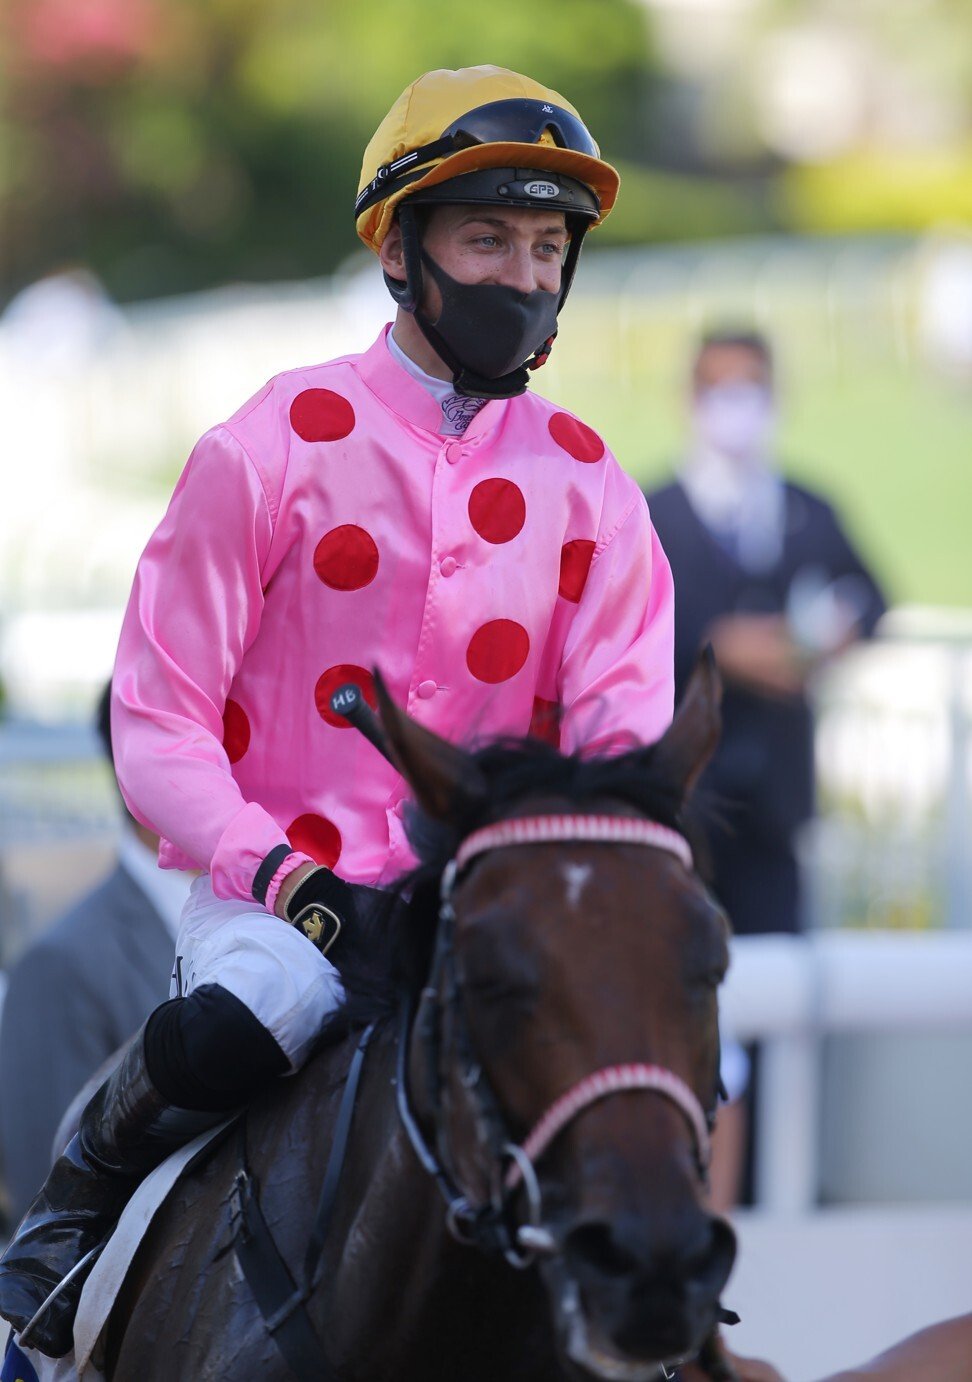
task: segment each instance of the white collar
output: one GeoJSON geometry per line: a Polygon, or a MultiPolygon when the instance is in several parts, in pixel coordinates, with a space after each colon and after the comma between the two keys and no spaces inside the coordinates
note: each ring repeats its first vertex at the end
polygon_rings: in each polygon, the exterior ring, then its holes
{"type": "Polygon", "coordinates": [[[488,400],[468,397],[458,394],[452,381],[438,378],[427,373],[403,351],[395,337],[393,328],[386,336],[389,351],[394,359],[431,394],[441,408],[442,420],[439,429],[440,435],[462,436],[471,421],[488,400]]]}
{"type": "Polygon", "coordinates": [[[192,875],[175,870],[163,870],[159,868],[156,853],[137,836],[128,823],[123,826],[118,848],[118,859],[120,865],[158,913],[173,938],[177,937],[182,911],[188,898],[192,875]]]}

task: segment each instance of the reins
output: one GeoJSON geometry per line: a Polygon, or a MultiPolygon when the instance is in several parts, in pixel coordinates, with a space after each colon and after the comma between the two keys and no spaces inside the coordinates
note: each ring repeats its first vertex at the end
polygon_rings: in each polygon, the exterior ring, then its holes
{"type": "Polygon", "coordinates": [[[359,1035],[341,1097],[333,1140],[300,1280],[296,1282],[275,1241],[260,1206],[258,1181],[248,1163],[246,1152],[246,1114],[240,1119],[239,1166],[231,1192],[231,1245],[270,1334],[298,1382],[340,1382],[325,1355],[306,1308],[309,1298],[321,1280],[324,1248],[333,1215],[346,1154],[365,1053],[375,1030],[373,1022],[359,1035]]]}

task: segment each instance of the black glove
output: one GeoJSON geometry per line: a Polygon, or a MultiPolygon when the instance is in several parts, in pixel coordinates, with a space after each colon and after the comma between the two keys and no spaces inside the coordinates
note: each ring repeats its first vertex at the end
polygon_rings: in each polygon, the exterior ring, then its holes
{"type": "Polygon", "coordinates": [[[297,928],[324,954],[332,952],[345,925],[353,925],[357,918],[355,901],[351,887],[326,867],[320,866],[313,870],[296,888],[287,903],[285,910],[288,921],[297,928]]]}

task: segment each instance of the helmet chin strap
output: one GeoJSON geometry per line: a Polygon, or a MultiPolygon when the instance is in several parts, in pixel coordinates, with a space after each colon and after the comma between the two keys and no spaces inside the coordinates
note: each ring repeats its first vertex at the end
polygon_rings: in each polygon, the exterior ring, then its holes
{"type": "MultiPolygon", "coordinates": [[[[497,377],[485,376],[466,365],[422,312],[420,306],[424,286],[423,253],[418,223],[414,207],[407,201],[399,208],[398,217],[402,235],[403,255],[406,278],[402,281],[393,278],[385,271],[384,278],[390,293],[401,309],[411,314],[431,347],[453,373],[453,381],[457,392],[465,396],[490,399],[510,398],[523,393],[528,386],[530,370],[540,367],[549,356],[557,330],[535,347],[533,355],[519,366],[497,377]]],[[[578,217],[573,226],[562,270],[560,295],[557,306],[557,313],[562,309],[571,285],[587,225],[578,217]]]]}

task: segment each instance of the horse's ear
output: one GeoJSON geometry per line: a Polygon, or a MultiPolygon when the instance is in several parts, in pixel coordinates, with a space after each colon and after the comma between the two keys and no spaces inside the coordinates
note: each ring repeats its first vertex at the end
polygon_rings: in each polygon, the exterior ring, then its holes
{"type": "Polygon", "coordinates": [[[485,801],[488,793],[487,782],[471,755],[414,721],[394,703],[379,672],[375,670],[373,674],[380,719],[396,766],[406,779],[418,803],[426,814],[437,820],[456,820],[485,801]]]}
{"type": "Polygon", "coordinates": [[[670,728],[652,750],[653,762],[660,765],[680,791],[683,800],[689,796],[702,772],[716,750],[721,730],[721,710],[722,684],[711,646],[707,645],[698,659],[670,728]]]}

